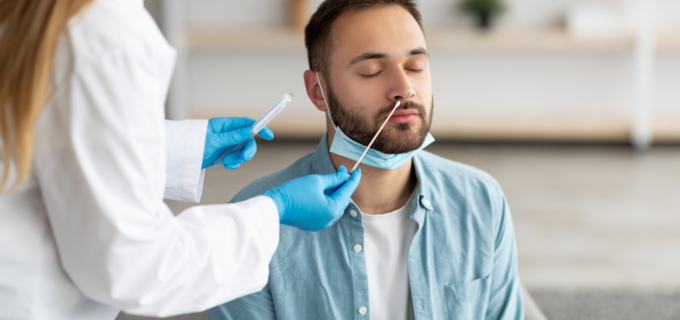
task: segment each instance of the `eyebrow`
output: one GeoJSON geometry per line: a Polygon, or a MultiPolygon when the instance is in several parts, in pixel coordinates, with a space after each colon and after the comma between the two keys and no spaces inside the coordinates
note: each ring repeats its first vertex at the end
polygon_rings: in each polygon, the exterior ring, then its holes
{"type": "MultiPolygon", "coordinates": [[[[353,66],[360,62],[368,60],[377,59],[384,59],[388,58],[388,55],[383,53],[368,52],[360,55],[351,60],[348,66],[348,68],[353,66]]],[[[409,56],[423,55],[427,55],[429,58],[429,54],[426,49],[421,47],[414,49],[409,52],[409,56]]]]}
{"type": "Polygon", "coordinates": [[[388,57],[387,54],[381,53],[375,53],[367,52],[369,53],[364,53],[351,60],[348,66],[348,67],[352,67],[352,66],[357,64],[358,63],[366,60],[379,59],[385,59],[388,57]]]}
{"type": "Polygon", "coordinates": [[[409,56],[421,55],[425,55],[429,57],[429,53],[426,49],[421,47],[413,50],[409,53],[409,56]]]}

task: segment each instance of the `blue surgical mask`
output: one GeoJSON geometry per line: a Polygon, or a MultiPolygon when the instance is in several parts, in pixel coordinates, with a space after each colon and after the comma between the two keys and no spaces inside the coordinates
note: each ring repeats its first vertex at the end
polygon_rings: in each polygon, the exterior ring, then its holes
{"type": "MultiPolygon", "coordinates": [[[[406,153],[394,154],[386,154],[370,148],[360,163],[377,168],[393,170],[400,168],[404,165],[419,151],[423,149],[435,141],[432,135],[428,133],[422,145],[417,149],[406,153]]],[[[327,113],[332,125],[335,129],[335,135],[329,152],[331,152],[357,162],[367,147],[349,138],[334,122],[320,81],[318,71],[316,74],[327,109],[327,113]]]]}

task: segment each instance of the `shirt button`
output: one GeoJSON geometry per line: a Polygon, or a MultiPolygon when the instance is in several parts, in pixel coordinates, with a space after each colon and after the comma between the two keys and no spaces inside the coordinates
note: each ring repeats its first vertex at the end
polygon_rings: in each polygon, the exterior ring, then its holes
{"type": "Polygon", "coordinates": [[[432,206],[430,201],[424,198],[422,198],[421,203],[426,209],[431,210],[432,210],[432,206]]]}
{"type": "Polygon", "coordinates": [[[354,251],[358,253],[362,251],[362,246],[360,244],[356,244],[353,248],[354,251]]]}
{"type": "Polygon", "coordinates": [[[361,306],[358,310],[359,314],[364,315],[366,314],[368,310],[367,309],[365,306],[361,306]]]}
{"type": "Polygon", "coordinates": [[[357,217],[358,214],[357,211],[352,209],[351,211],[350,209],[350,215],[353,217],[357,217]]]}

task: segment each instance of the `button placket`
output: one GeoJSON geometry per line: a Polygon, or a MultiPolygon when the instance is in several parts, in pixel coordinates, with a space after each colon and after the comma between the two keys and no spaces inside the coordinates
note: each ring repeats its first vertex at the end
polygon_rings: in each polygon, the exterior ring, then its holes
{"type": "Polygon", "coordinates": [[[351,217],[348,221],[350,226],[350,236],[347,240],[346,249],[350,255],[352,262],[354,289],[354,298],[352,302],[352,312],[358,317],[363,316],[368,313],[368,305],[369,301],[368,292],[368,283],[365,257],[363,253],[364,233],[362,218],[359,208],[355,204],[351,203],[347,211],[351,217]],[[356,215],[356,218],[352,213],[353,210],[356,215]]]}
{"type": "Polygon", "coordinates": [[[411,287],[411,295],[415,314],[417,319],[427,319],[431,318],[431,314],[428,289],[428,282],[426,277],[424,277],[425,272],[423,268],[424,266],[421,262],[422,236],[419,237],[420,229],[423,228],[423,217],[426,212],[433,210],[432,204],[421,194],[419,201],[420,206],[415,208],[414,219],[419,223],[419,229],[415,235],[409,248],[408,259],[409,280],[411,287]],[[430,207],[428,209],[426,205],[430,207]]]}

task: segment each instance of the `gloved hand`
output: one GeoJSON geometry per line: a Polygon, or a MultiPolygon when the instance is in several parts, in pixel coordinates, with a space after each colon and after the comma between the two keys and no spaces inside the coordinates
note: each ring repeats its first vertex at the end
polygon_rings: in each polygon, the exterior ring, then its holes
{"type": "Polygon", "coordinates": [[[361,179],[361,173],[360,169],[355,170],[347,182],[348,174],[346,167],[341,166],[336,174],[322,175],[310,175],[292,180],[277,188],[268,191],[263,194],[273,199],[277,206],[280,218],[280,223],[292,226],[305,231],[318,231],[330,226],[341,217],[361,179]]]}
{"type": "MultiPolygon", "coordinates": [[[[209,119],[205,143],[204,154],[202,165],[202,169],[212,166],[222,153],[226,149],[249,139],[251,140],[242,148],[224,157],[223,162],[225,168],[232,169],[238,168],[242,162],[251,160],[256,152],[257,148],[255,140],[250,138],[252,134],[251,126],[255,123],[255,120],[248,118],[224,117],[209,119]]],[[[265,127],[260,131],[258,135],[267,140],[273,140],[273,133],[270,129],[265,127]]]]}

